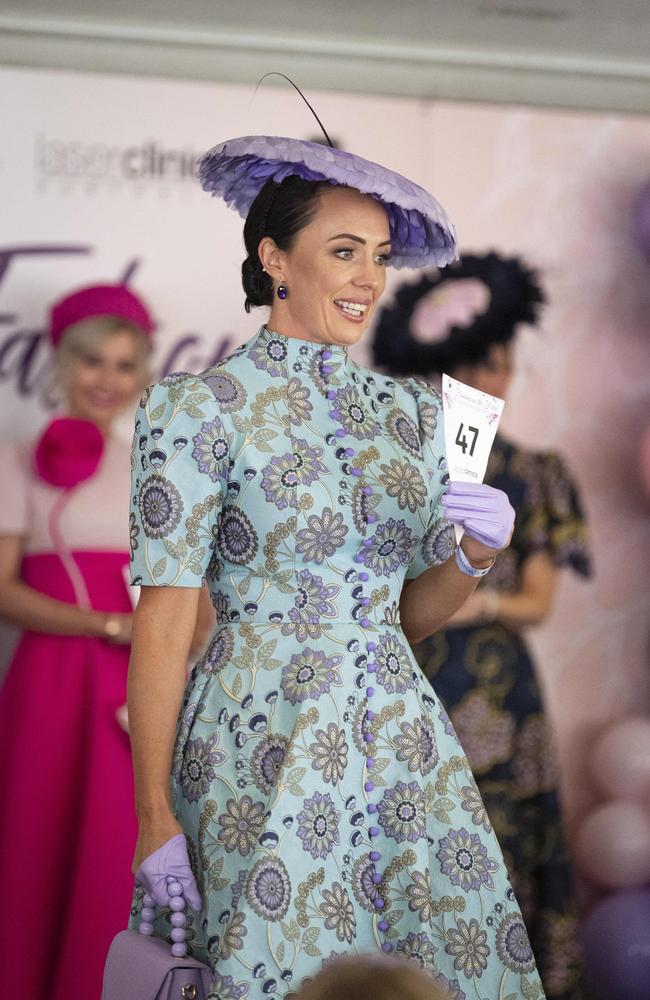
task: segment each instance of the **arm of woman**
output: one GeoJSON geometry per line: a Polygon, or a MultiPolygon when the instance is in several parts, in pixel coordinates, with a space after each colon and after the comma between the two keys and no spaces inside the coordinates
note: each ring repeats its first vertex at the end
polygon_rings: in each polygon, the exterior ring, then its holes
{"type": "Polygon", "coordinates": [[[142,588],[135,614],[127,694],[139,832],[133,866],[134,872],[170,840],[183,832],[172,810],[171,779],[174,740],[186,679],[187,662],[196,628],[202,587],[214,553],[229,466],[230,432],[223,424],[214,394],[198,376],[186,375],[180,380],[162,381],[145,393],[136,414],[133,449],[131,581],[142,588]],[[225,446],[216,458],[215,442],[225,446]]]}
{"type": "MultiPolygon", "coordinates": [[[[403,631],[411,646],[423,640],[443,626],[473,594],[479,578],[469,576],[460,570],[454,557],[441,565],[433,566],[405,585],[400,602],[400,614],[403,631]]],[[[478,570],[491,566],[498,550],[465,534],[460,545],[469,563],[478,570]]]]}
{"type": "Polygon", "coordinates": [[[172,810],[170,795],[170,779],[175,732],[186,679],[186,664],[194,632],[201,588],[143,586],[134,617],[132,645],[128,679],[128,710],[139,832],[133,866],[134,874],[142,861],[181,831],[172,810]]]}
{"type": "Polygon", "coordinates": [[[472,595],[460,609],[447,624],[458,627],[491,623],[496,621],[512,629],[517,630],[536,625],[544,621],[551,611],[556,587],[558,569],[547,552],[538,552],[527,558],[522,567],[520,588],[513,594],[500,593],[486,588],[472,595]]]}
{"type": "Polygon", "coordinates": [[[109,619],[115,619],[120,631],[112,637],[114,641],[129,641],[131,615],[109,615],[57,600],[40,593],[20,580],[20,567],[22,556],[22,538],[17,535],[0,535],[0,617],[11,624],[34,631],[51,634],[84,636],[107,638],[106,626],[109,619]]]}
{"type": "Polygon", "coordinates": [[[463,574],[457,566],[454,558],[441,565],[432,567],[413,580],[407,582],[403,590],[400,605],[400,614],[402,627],[409,644],[414,645],[423,640],[443,626],[466,601],[473,594],[477,584],[477,580],[463,574]]]}

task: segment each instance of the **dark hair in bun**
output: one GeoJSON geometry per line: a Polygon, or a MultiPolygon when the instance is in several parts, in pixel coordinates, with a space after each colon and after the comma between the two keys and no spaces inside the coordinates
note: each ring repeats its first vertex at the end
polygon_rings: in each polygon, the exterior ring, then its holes
{"type": "Polygon", "coordinates": [[[247,256],[242,265],[242,283],[246,295],[245,308],[248,313],[253,306],[270,306],[273,301],[273,283],[271,277],[263,271],[258,252],[259,243],[263,237],[271,237],[280,249],[286,251],[290,249],[299,231],[309,224],[316,210],[316,199],[325,182],[309,181],[293,175],[286,178],[279,184],[272,180],[267,181],[251,205],[244,226],[244,240],[247,256]]]}
{"type": "Polygon", "coordinates": [[[514,336],[518,323],[534,324],[537,320],[540,306],[545,300],[536,272],[530,269],[518,258],[505,258],[491,252],[484,255],[464,255],[460,262],[434,274],[425,275],[415,284],[402,286],[397,292],[393,304],[382,311],[379,317],[372,345],[373,362],[392,374],[428,376],[445,371],[450,372],[461,364],[479,364],[487,360],[490,346],[495,343],[508,343],[514,336]],[[411,314],[420,298],[447,282],[469,278],[481,280],[488,288],[491,296],[487,311],[477,316],[469,327],[451,327],[446,340],[434,343],[421,343],[410,331],[411,314]]]}

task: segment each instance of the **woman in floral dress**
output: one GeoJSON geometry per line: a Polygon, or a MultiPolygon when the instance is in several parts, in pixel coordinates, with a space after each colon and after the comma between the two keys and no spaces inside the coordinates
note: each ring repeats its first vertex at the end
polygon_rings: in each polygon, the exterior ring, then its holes
{"type": "MultiPolygon", "coordinates": [[[[199,905],[187,919],[191,950],[214,970],[212,998],[286,997],[334,955],[383,951],[414,959],[458,1000],[543,997],[527,934],[471,773],[447,715],[418,667],[407,645],[440,627],[467,598],[511,533],[512,513],[502,493],[485,486],[460,496],[448,490],[440,397],[423,384],[380,376],[354,363],[347,352],[367,328],[385,284],[385,265],[444,264],[454,257],[454,237],[442,210],[428,193],[381,166],[314,143],[257,136],[221,144],[201,161],[202,185],[246,214],[243,278],[247,306],[272,306],[268,323],[230,357],[202,374],[166,377],[144,396],[137,416],[133,456],[133,582],[143,586],[134,629],[129,704],[140,832],[134,867],[144,888],[164,885],[165,868],[180,872],[187,849],[195,879],[185,876],[186,897],[199,905]],[[183,693],[186,648],[204,576],[218,617],[213,637],[183,693]],[[455,551],[451,520],[465,525],[463,551],[455,551]]],[[[168,911],[157,915],[154,933],[169,936],[168,911]]],[[[134,902],[134,924],[139,924],[142,889],[134,902]]]]}
{"type": "MultiPolygon", "coordinates": [[[[560,568],[567,567],[584,577],[591,573],[585,522],[577,492],[562,459],[556,454],[530,451],[498,435],[490,457],[485,481],[507,493],[517,513],[514,536],[492,572],[447,625],[414,648],[415,656],[446,706],[464,748],[506,860],[519,899],[547,996],[556,1000],[575,1000],[582,995],[577,917],[557,789],[558,774],[540,686],[523,631],[549,615],[560,568]]],[[[375,361],[393,374],[410,373],[436,380],[443,370],[480,390],[505,397],[511,379],[513,342],[521,323],[534,323],[543,297],[536,276],[521,261],[491,253],[482,256],[466,255],[459,265],[398,290],[394,303],[380,317],[373,346],[375,361]]]]}

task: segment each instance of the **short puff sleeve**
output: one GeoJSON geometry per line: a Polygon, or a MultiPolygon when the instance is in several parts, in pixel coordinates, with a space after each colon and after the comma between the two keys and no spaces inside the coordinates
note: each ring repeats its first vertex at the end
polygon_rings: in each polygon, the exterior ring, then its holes
{"type": "Polygon", "coordinates": [[[445,444],[442,395],[425,382],[418,379],[406,379],[402,381],[406,390],[415,400],[417,415],[416,422],[424,464],[423,472],[428,482],[428,506],[421,539],[413,554],[405,579],[414,579],[433,566],[440,565],[448,561],[453,554],[456,546],[453,525],[447,520],[441,500],[449,481],[445,444]]]}
{"type": "Polygon", "coordinates": [[[131,581],[133,585],[188,587],[201,587],[214,550],[217,526],[229,469],[231,437],[223,423],[214,395],[200,377],[186,374],[168,376],[147,391],[138,408],[132,450],[132,480],[130,526],[131,548],[131,581]]]}

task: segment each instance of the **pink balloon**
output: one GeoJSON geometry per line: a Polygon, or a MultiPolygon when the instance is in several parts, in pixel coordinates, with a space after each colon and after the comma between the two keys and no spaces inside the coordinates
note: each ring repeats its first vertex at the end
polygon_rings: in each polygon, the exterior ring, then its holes
{"type": "Polygon", "coordinates": [[[579,830],[576,846],[576,861],[587,876],[597,884],[610,889],[629,888],[642,885],[650,879],[650,811],[639,803],[621,800],[603,804],[589,816],[579,830]]]}
{"type": "Polygon", "coordinates": [[[650,793],[650,719],[641,717],[629,717],[614,724],[602,735],[596,744],[590,763],[591,774],[596,786],[605,797],[612,798],[647,800],[650,793]]]}

